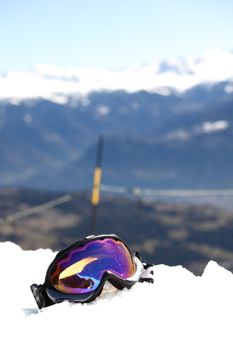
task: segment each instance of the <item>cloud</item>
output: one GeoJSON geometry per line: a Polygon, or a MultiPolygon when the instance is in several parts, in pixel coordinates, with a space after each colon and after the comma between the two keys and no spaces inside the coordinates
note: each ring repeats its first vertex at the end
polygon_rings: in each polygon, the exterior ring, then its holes
{"type": "MultiPolygon", "coordinates": [[[[227,51],[215,50],[206,52],[201,58],[190,56],[175,61],[157,62],[133,69],[115,70],[106,70],[71,68],[61,68],[50,65],[36,65],[29,71],[10,71],[5,75],[0,77],[0,99],[9,99],[16,103],[23,99],[45,98],[64,105],[68,100],[67,96],[86,96],[90,91],[107,90],[125,90],[129,92],[134,92],[140,90],[144,90],[166,95],[170,93],[170,89],[174,89],[179,92],[183,92],[188,89],[198,84],[207,83],[214,83],[222,81],[233,81],[233,53],[227,51]]],[[[230,88],[225,91],[228,93],[232,92],[230,88]]]]}

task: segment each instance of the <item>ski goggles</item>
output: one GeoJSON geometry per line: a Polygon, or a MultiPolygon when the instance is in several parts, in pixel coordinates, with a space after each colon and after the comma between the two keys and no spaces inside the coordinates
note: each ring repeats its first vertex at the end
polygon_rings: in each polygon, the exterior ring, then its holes
{"type": "Polygon", "coordinates": [[[65,249],[60,251],[49,266],[46,274],[45,281],[43,285],[32,284],[30,287],[37,304],[40,309],[66,300],[76,303],[83,303],[92,301],[99,296],[104,287],[106,281],[110,282],[116,289],[130,288],[137,282],[145,282],[154,283],[153,276],[152,264],[147,264],[142,262],[142,258],[138,252],[133,253],[118,235],[109,234],[107,235],[89,236],[76,242],[65,249]]]}

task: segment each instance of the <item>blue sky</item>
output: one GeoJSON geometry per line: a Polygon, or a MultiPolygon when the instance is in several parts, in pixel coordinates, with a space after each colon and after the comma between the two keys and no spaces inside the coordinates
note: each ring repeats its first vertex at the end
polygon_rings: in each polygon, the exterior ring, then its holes
{"type": "Polygon", "coordinates": [[[50,64],[62,67],[117,68],[136,66],[154,61],[159,58],[172,58],[189,54],[200,55],[209,49],[220,48],[233,50],[233,0],[227,0],[198,0],[194,1],[186,0],[120,0],[46,0],[37,1],[21,0],[1,1],[0,8],[1,17],[0,23],[1,60],[0,73],[14,69],[27,69],[36,64],[50,64]]]}

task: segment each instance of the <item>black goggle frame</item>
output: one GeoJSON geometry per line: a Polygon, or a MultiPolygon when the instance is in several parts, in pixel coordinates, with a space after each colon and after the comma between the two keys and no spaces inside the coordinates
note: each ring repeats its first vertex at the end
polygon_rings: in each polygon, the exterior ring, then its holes
{"type": "Polygon", "coordinates": [[[152,264],[142,263],[142,258],[138,252],[133,253],[130,249],[120,237],[114,234],[104,234],[100,235],[91,235],[74,243],[58,253],[47,269],[44,285],[32,284],[30,288],[35,299],[39,309],[53,305],[57,303],[60,303],[65,300],[76,303],[87,303],[92,301],[100,295],[107,281],[111,283],[115,287],[121,290],[124,288],[130,288],[137,282],[147,282],[152,283],[154,282],[153,275],[152,264]],[[94,291],[83,294],[69,294],[60,292],[55,289],[51,283],[50,279],[51,271],[58,260],[64,255],[72,249],[82,246],[92,241],[104,239],[106,238],[110,238],[121,241],[125,245],[129,252],[132,259],[136,265],[136,271],[135,275],[128,279],[122,279],[108,271],[104,273],[100,283],[94,291]]]}

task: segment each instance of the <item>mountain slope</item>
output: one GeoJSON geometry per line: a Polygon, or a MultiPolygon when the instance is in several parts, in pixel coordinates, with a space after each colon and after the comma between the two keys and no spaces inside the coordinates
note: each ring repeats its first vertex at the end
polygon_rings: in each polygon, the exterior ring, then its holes
{"type": "Polygon", "coordinates": [[[232,171],[233,167],[232,155],[233,93],[226,93],[227,81],[210,86],[204,85],[194,87],[183,94],[164,96],[144,91],[129,94],[125,91],[101,92],[92,92],[83,100],[79,100],[74,106],[71,102],[63,105],[44,100],[27,100],[15,105],[5,101],[0,103],[0,185],[21,185],[41,188],[62,189],[84,188],[91,185],[93,168],[95,162],[96,142],[99,134],[105,135],[104,167],[104,182],[117,185],[168,188],[196,188],[205,187],[222,188],[233,187],[232,171]]]}

